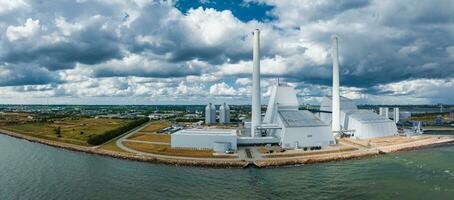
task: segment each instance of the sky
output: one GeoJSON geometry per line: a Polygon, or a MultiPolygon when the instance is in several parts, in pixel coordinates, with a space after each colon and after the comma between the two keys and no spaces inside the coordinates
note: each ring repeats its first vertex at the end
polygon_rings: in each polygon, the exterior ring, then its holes
{"type": "Polygon", "coordinates": [[[339,38],[340,74],[341,94],[360,103],[379,104],[454,104],[454,0],[351,0],[347,1],[323,0],[241,0],[231,1],[189,0],[171,1],[145,0],[67,0],[53,1],[31,0],[0,0],[0,104],[205,104],[209,102],[236,104],[250,104],[252,60],[252,31],[257,28],[261,30],[261,55],[262,91],[265,104],[276,78],[295,86],[301,104],[318,104],[323,96],[331,93],[332,64],[330,54],[331,37],[336,34],[339,38]]]}

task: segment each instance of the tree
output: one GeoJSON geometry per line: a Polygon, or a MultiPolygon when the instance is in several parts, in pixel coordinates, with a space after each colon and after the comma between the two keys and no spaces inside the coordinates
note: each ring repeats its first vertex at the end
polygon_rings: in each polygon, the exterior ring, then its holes
{"type": "Polygon", "coordinates": [[[57,137],[61,137],[61,129],[62,128],[58,127],[54,129],[54,131],[57,136],[57,137]]]}

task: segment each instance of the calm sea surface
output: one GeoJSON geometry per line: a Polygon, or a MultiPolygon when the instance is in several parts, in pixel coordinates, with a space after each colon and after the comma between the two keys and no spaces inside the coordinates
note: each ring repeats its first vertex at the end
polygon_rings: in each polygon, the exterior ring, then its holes
{"type": "Polygon", "coordinates": [[[179,199],[353,199],[454,199],[454,146],[399,153],[371,158],[329,163],[299,166],[263,169],[250,168],[246,169],[217,169],[186,167],[178,167],[121,160],[64,150],[0,135],[0,200],[15,199],[179,199]]]}

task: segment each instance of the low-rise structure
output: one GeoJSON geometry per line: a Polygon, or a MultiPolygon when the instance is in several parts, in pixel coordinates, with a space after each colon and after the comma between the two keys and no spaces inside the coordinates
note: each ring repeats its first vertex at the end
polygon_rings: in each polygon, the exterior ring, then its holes
{"type": "Polygon", "coordinates": [[[233,129],[185,129],[177,132],[171,135],[171,148],[182,148],[205,149],[210,149],[214,150],[218,152],[223,152],[229,150],[235,151],[237,148],[237,131],[233,129]]]}
{"type": "MultiPolygon", "coordinates": [[[[370,110],[358,110],[356,104],[351,100],[342,96],[340,99],[340,109],[341,107],[340,118],[341,130],[346,133],[351,134],[354,138],[363,139],[398,135],[396,123],[392,120],[389,119],[386,115],[388,109],[384,109],[383,115],[377,114],[370,110]]],[[[331,124],[331,113],[332,98],[329,96],[325,96],[322,100],[320,108],[321,112],[320,117],[326,124],[331,124]]]]}

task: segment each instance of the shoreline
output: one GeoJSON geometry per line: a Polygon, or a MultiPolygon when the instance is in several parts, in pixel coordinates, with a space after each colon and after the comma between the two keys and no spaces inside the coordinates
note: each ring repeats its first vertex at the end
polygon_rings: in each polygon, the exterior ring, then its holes
{"type": "MultiPolygon", "coordinates": [[[[221,168],[240,168],[255,167],[262,168],[284,166],[290,166],[310,164],[322,163],[356,159],[377,156],[379,155],[402,151],[410,151],[418,149],[431,148],[442,146],[447,146],[454,145],[454,140],[453,138],[435,142],[425,142],[414,144],[404,144],[400,147],[383,147],[381,148],[357,150],[349,152],[331,153],[305,157],[291,157],[280,159],[264,159],[252,161],[228,159],[224,160],[192,160],[173,158],[165,158],[137,155],[130,153],[117,152],[113,151],[97,149],[96,146],[91,147],[54,141],[30,136],[0,129],[0,134],[6,135],[12,137],[57,148],[78,152],[125,160],[163,164],[178,166],[200,167],[221,168]]],[[[441,138],[442,136],[437,137],[441,138]]]]}

